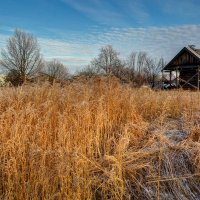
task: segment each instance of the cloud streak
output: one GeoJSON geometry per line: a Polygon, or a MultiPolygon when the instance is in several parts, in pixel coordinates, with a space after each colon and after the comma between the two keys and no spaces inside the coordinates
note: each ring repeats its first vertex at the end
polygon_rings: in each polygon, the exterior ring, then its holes
{"type": "Polygon", "coordinates": [[[123,23],[122,16],[120,13],[115,11],[112,6],[113,6],[109,1],[91,0],[81,1],[83,0],[63,0],[61,1],[67,4],[67,5],[72,7],[74,9],[83,14],[89,18],[102,24],[119,24],[120,22],[123,23]]]}

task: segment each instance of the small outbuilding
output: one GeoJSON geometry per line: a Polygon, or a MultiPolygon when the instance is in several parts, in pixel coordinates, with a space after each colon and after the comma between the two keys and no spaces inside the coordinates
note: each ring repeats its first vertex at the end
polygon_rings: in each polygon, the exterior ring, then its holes
{"type": "Polygon", "coordinates": [[[169,79],[170,84],[174,83],[175,81],[176,88],[191,89],[200,90],[200,49],[196,49],[194,45],[189,45],[191,46],[185,47],[162,69],[163,74],[164,73],[169,73],[169,79]],[[174,81],[173,77],[175,76],[175,77],[174,81]]]}

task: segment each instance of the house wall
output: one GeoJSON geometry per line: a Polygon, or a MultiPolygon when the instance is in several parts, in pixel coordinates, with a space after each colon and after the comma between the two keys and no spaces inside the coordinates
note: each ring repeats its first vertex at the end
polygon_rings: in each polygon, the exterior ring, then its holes
{"type": "Polygon", "coordinates": [[[198,87],[198,76],[197,69],[185,69],[180,71],[179,82],[180,86],[185,89],[195,89],[196,86],[196,90],[198,87]],[[190,84],[185,83],[187,82],[190,84]],[[193,87],[194,85],[195,87],[193,87]]]}

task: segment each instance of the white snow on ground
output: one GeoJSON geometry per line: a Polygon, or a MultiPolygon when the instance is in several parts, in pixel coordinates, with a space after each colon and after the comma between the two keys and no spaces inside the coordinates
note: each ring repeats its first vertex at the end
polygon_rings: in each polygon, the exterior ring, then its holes
{"type": "Polygon", "coordinates": [[[153,152],[157,152],[161,159],[160,162],[157,157],[154,161],[154,168],[151,174],[155,174],[149,184],[145,184],[144,188],[146,193],[147,199],[157,199],[157,184],[160,180],[160,189],[159,193],[160,199],[165,200],[189,200],[187,199],[196,200],[200,199],[200,176],[195,174],[198,172],[194,163],[194,158],[197,154],[199,150],[199,142],[192,139],[191,134],[193,134],[193,130],[200,128],[200,110],[191,116],[191,120],[187,121],[185,117],[174,119],[169,119],[166,126],[164,130],[162,130],[158,127],[152,127],[149,131],[152,137],[156,137],[158,141],[155,146],[155,143],[144,150],[145,151],[155,153],[153,152]],[[160,177],[157,175],[160,170],[160,177]]]}

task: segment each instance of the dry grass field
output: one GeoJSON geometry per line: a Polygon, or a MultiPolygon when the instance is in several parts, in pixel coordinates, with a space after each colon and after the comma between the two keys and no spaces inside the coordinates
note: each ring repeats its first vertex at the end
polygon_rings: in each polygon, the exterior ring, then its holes
{"type": "Polygon", "coordinates": [[[63,87],[46,85],[40,86],[24,86],[16,88],[1,88],[0,94],[0,199],[33,200],[61,200],[65,199],[70,200],[110,199],[114,200],[139,199],[137,200],[156,199],[186,200],[200,199],[200,93],[187,91],[153,91],[149,89],[134,89],[127,85],[120,85],[117,80],[106,79],[73,82],[63,87]]]}

